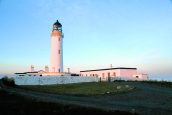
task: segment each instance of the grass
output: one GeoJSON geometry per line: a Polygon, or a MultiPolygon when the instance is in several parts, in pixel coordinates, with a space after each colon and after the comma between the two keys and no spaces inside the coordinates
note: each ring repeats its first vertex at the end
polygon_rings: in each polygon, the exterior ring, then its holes
{"type": "Polygon", "coordinates": [[[161,87],[172,88],[172,82],[166,81],[143,81],[143,83],[153,84],[161,86],[161,87]]]}
{"type": "Polygon", "coordinates": [[[94,108],[84,107],[77,106],[73,105],[66,105],[55,103],[41,102],[33,99],[27,98],[24,97],[19,95],[11,94],[7,92],[0,90],[0,111],[1,115],[35,115],[33,114],[40,115],[86,115],[90,114],[101,115],[112,115],[116,114],[121,115],[131,115],[133,114],[128,112],[122,111],[106,111],[94,108]]]}
{"type": "Polygon", "coordinates": [[[125,92],[130,90],[134,88],[134,87],[128,85],[123,83],[118,82],[112,83],[103,82],[101,83],[85,83],[69,84],[52,85],[36,86],[17,86],[19,87],[30,90],[42,92],[51,93],[60,94],[77,95],[94,95],[107,94],[112,93],[125,92]]]}

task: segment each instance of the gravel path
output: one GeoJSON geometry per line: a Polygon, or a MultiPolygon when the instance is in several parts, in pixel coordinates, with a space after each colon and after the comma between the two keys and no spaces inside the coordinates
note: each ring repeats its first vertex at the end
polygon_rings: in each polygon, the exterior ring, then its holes
{"type": "Polygon", "coordinates": [[[68,104],[72,104],[82,106],[99,108],[107,110],[117,110],[128,111],[145,115],[150,115],[154,114],[159,115],[171,115],[172,111],[172,88],[169,88],[161,87],[157,85],[150,84],[138,82],[124,82],[124,84],[130,85],[136,87],[136,90],[129,92],[125,93],[109,94],[93,96],[78,96],[50,94],[32,91],[30,91],[22,89],[9,87],[6,87],[1,84],[1,87],[5,90],[11,93],[19,94],[27,97],[36,99],[37,101],[41,101],[57,103],[61,103],[66,105],[68,104]]]}

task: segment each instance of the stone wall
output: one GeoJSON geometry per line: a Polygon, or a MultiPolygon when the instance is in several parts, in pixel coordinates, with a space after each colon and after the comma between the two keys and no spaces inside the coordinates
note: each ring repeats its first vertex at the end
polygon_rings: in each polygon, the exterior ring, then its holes
{"type": "Polygon", "coordinates": [[[98,77],[88,76],[17,76],[13,79],[15,80],[15,84],[18,85],[46,85],[61,84],[77,83],[84,82],[98,82],[99,80],[99,78],[98,77]]]}

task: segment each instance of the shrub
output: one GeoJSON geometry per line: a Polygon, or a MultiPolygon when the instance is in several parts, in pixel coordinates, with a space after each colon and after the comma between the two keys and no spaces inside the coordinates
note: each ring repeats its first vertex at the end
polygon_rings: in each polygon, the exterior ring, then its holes
{"type": "Polygon", "coordinates": [[[11,86],[15,86],[15,83],[13,78],[8,78],[6,75],[3,79],[2,77],[2,81],[4,85],[11,86]]]}

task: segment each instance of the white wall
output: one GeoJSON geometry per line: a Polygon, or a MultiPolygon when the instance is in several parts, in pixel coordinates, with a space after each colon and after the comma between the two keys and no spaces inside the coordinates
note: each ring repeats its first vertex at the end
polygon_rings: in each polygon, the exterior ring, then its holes
{"type": "Polygon", "coordinates": [[[56,31],[52,31],[55,32],[59,33],[59,36],[56,36],[52,35],[51,42],[51,54],[50,59],[51,57],[50,62],[50,66],[51,64],[50,68],[50,72],[59,72],[60,69],[60,73],[61,72],[60,68],[61,70],[61,42],[58,40],[61,39],[61,33],[55,30],[56,31]],[[60,53],[59,55],[59,51],[60,49],[60,53]]]}
{"type": "Polygon", "coordinates": [[[97,73],[98,77],[101,77],[101,80],[106,81],[107,81],[108,77],[108,73],[110,73],[111,78],[112,77],[114,72],[115,72],[116,76],[120,76],[120,70],[119,69],[115,69],[111,70],[107,70],[95,71],[81,72],[79,73],[83,76],[93,76],[94,73],[94,77],[97,73]],[[103,78],[103,74],[104,72],[104,76],[103,78]]]}
{"type": "Polygon", "coordinates": [[[94,71],[80,72],[81,75],[86,76],[93,76],[93,73],[95,77],[95,75],[99,75],[97,76],[102,78],[100,79],[103,81],[108,81],[108,73],[110,73],[110,77],[115,80],[115,79],[117,80],[121,80],[119,79],[124,80],[148,80],[148,78],[147,74],[139,74],[137,73],[137,69],[113,69],[109,70],[104,70],[98,71],[94,71]],[[102,75],[104,72],[104,78],[102,75]],[[113,73],[117,74],[114,76],[113,73]],[[137,75],[138,77],[138,78],[136,77],[137,75]],[[115,78],[112,78],[113,77],[115,78]]]}
{"type": "Polygon", "coordinates": [[[18,85],[45,85],[60,84],[78,83],[83,82],[98,82],[99,80],[99,78],[90,76],[17,76],[13,79],[15,80],[15,84],[18,85]]]}
{"type": "Polygon", "coordinates": [[[102,80],[107,81],[108,77],[108,73],[110,73],[110,77],[122,76],[124,76],[132,79],[132,75],[135,74],[137,74],[137,69],[110,69],[112,70],[107,70],[95,71],[81,72],[80,73],[81,75],[86,76],[93,76],[94,73],[94,77],[97,73],[98,76],[102,78],[102,80]],[[103,74],[104,72],[104,76],[103,78],[103,74]],[[114,75],[115,72],[115,76],[114,75]]]}
{"type": "Polygon", "coordinates": [[[148,80],[149,79],[147,74],[134,74],[133,77],[140,80],[148,80]]]}

